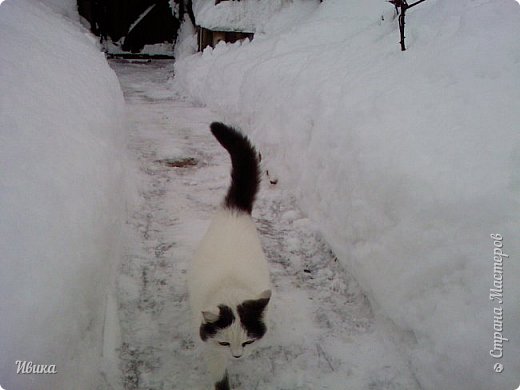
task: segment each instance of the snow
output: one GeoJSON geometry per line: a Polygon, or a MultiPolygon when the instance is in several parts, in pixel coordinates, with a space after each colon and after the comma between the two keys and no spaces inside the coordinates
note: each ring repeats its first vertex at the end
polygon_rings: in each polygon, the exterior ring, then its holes
{"type": "Polygon", "coordinates": [[[174,55],[175,59],[180,59],[187,56],[191,55],[197,52],[198,46],[198,42],[195,28],[191,22],[188,15],[186,14],[180,26],[174,48],[174,55]]]}
{"type": "Polygon", "coordinates": [[[49,389],[96,388],[108,389],[118,381],[117,358],[115,348],[119,346],[114,280],[122,250],[122,229],[126,216],[126,203],[130,194],[125,183],[124,100],[116,77],[95,44],[95,39],[77,23],[41,3],[27,0],[7,0],[0,5],[0,164],[0,314],[0,384],[8,389],[29,388],[49,389]],[[16,360],[56,366],[57,375],[16,375],[16,360]]]}
{"type": "Polygon", "coordinates": [[[200,351],[191,333],[184,276],[190,256],[224,193],[229,179],[229,159],[207,131],[213,119],[241,126],[262,152],[264,166],[275,185],[264,179],[254,214],[272,268],[274,316],[269,336],[258,353],[231,369],[231,381],[239,387],[277,389],[514,389],[520,382],[520,287],[519,244],[520,84],[520,8],[514,0],[428,0],[407,12],[407,52],[399,51],[397,26],[392,6],[380,0],[261,2],[271,17],[255,21],[255,39],[205,50],[193,56],[194,31],[185,25],[172,84],[168,63],[130,64],[114,63],[126,93],[126,111],[117,79],[96,46],[96,39],[79,26],[73,0],[0,0],[0,268],[0,386],[7,388],[197,389],[207,387],[200,351]],[[16,360],[57,365],[57,375],[16,375],[16,360]],[[495,282],[504,275],[504,304],[489,299],[494,280],[493,255],[500,244],[504,253],[503,270],[496,266],[495,282]],[[130,176],[139,190],[138,197],[124,179],[133,168],[126,156],[125,115],[131,124],[131,149],[139,170],[130,176]],[[495,332],[505,336],[503,358],[491,358],[495,332]],[[132,242],[123,233],[128,208],[133,211],[129,220],[132,242]],[[493,323],[496,309],[503,307],[503,323],[493,323]],[[182,169],[167,166],[171,161],[187,163],[182,169]],[[492,372],[498,361],[504,365],[503,373],[492,372]]]}
{"type": "Polygon", "coordinates": [[[75,21],[79,21],[78,5],[76,0],[37,0],[40,2],[50,7],[53,11],[70,19],[75,21]]]}
{"type": "Polygon", "coordinates": [[[407,52],[400,52],[398,30],[392,6],[382,1],[350,1],[328,0],[312,10],[296,2],[268,22],[252,42],[224,44],[176,62],[173,88],[218,112],[227,122],[240,126],[259,145],[270,173],[280,178],[279,184],[290,190],[309,218],[317,223],[342,264],[362,286],[376,312],[388,318],[406,337],[402,347],[422,389],[485,389],[514,388],[519,384],[520,360],[520,285],[513,283],[520,275],[520,264],[513,257],[520,252],[519,230],[520,154],[519,110],[520,94],[520,9],[514,1],[428,0],[407,12],[406,36],[407,52]],[[512,256],[504,261],[504,338],[504,356],[499,360],[492,358],[495,302],[490,302],[489,291],[493,286],[493,232],[503,235],[504,252],[512,256]],[[503,373],[493,373],[493,366],[500,361],[504,366],[503,373]]]}
{"type": "MultiPolygon", "coordinates": [[[[137,162],[140,201],[128,221],[134,232],[118,279],[122,332],[121,356],[125,389],[210,389],[197,330],[193,329],[187,296],[186,271],[195,249],[225,193],[229,182],[230,163],[228,154],[211,135],[208,124],[223,118],[204,107],[175,97],[167,82],[170,72],[169,62],[111,61],[121,81],[127,103],[130,135],[130,149],[137,162]]],[[[270,266],[274,292],[268,333],[258,351],[242,361],[230,363],[231,383],[237,388],[292,389],[344,389],[346,384],[355,389],[388,389],[415,390],[419,388],[406,360],[400,353],[401,333],[374,314],[363,292],[351,275],[345,272],[313,222],[301,212],[289,190],[273,185],[265,177],[253,213],[270,266]]]]}
{"type": "Polygon", "coordinates": [[[145,18],[148,14],[157,4],[153,4],[150,6],[144,11],[141,14],[131,25],[128,30],[128,33],[130,33],[135,27],[137,25],[141,22],[143,18],[145,18]]]}
{"type": "MultiPolygon", "coordinates": [[[[273,0],[269,1],[255,0],[229,1],[223,1],[215,6],[215,0],[193,0],[193,10],[197,24],[202,27],[212,30],[223,31],[261,32],[265,24],[285,7],[293,2],[287,0],[273,0]]],[[[299,3],[305,0],[295,0],[299,3]]]]}

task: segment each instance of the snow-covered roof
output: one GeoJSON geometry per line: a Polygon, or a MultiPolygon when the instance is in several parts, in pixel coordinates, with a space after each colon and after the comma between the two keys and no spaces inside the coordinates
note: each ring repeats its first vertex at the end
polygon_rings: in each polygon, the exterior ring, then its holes
{"type": "Polygon", "coordinates": [[[212,30],[225,31],[255,32],[287,3],[289,0],[252,0],[230,1],[223,1],[216,5],[214,0],[193,0],[193,9],[196,21],[199,26],[212,30]]]}

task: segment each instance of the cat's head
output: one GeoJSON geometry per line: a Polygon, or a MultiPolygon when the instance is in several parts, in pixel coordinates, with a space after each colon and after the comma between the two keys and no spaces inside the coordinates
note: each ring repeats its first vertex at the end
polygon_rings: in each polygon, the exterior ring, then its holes
{"type": "Polygon", "coordinates": [[[200,336],[203,341],[207,343],[211,343],[214,347],[222,349],[227,349],[233,358],[239,358],[244,356],[254,347],[255,343],[263,337],[267,330],[264,316],[271,296],[271,290],[266,290],[254,299],[246,300],[235,306],[230,306],[222,304],[213,310],[202,311],[202,322],[200,326],[200,336]]]}

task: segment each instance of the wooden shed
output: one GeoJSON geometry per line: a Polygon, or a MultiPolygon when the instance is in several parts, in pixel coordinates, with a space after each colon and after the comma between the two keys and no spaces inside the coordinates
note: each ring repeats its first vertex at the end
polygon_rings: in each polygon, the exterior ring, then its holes
{"type": "Polygon", "coordinates": [[[197,27],[198,37],[198,48],[200,52],[207,46],[213,47],[221,41],[232,43],[246,38],[252,40],[258,28],[278,10],[282,7],[284,0],[274,0],[281,6],[273,8],[273,3],[266,0],[193,0],[193,13],[197,27]]]}
{"type": "Polygon", "coordinates": [[[201,52],[205,47],[209,46],[214,48],[220,41],[234,43],[234,42],[248,38],[248,39],[252,40],[254,36],[254,32],[234,31],[213,30],[202,27],[198,27],[198,48],[201,52]]]}

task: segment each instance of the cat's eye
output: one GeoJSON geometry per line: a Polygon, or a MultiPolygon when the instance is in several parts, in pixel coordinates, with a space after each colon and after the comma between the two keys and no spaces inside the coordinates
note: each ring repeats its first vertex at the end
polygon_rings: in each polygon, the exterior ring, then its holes
{"type": "Polygon", "coordinates": [[[224,346],[230,346],[230,343],[226,342],[219,342],[219,345],[224,346]]]}
{"type": "Polygon", "coordinates": [[[247,345],[251,344],[256,341],[254,340],[249,340],[243,343],[242,344],[243,347],[247,345]]]}

